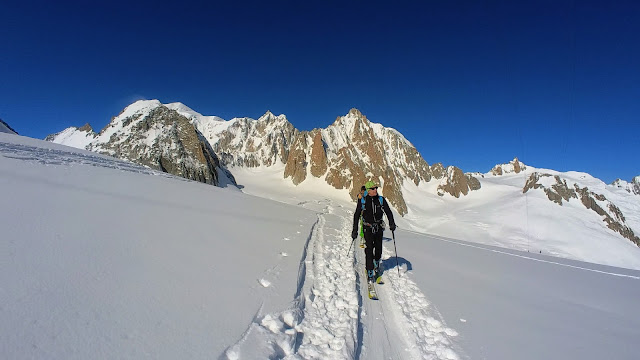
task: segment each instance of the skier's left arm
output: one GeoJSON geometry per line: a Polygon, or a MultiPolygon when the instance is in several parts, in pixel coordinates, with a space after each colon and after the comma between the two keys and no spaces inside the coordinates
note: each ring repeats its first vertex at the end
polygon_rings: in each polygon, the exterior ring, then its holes
{"type": "Polygon", "coordinates": [[[396,225],[394,219],[393,214],[390,208],[386,199],[386,197],[383,202],[383,210],[387,216],[389,223],[389,228],[392,232],[396,229],[396,225]]]}

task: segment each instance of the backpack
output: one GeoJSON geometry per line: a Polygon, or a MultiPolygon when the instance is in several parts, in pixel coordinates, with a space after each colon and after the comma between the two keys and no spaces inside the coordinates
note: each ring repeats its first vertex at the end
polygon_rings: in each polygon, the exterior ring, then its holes
{"type": "MultiPolygon", "coordinates": [[[[367,195],[367,194],[366,190],[365,192],[361,198],[360,200],[361,204],[361,209],[364,213],[365,207],[365,199],[367,195]]],[[[382,206],[383,206],[384,199],[383,196],[378,195],[381,207],[382,206]]]]}

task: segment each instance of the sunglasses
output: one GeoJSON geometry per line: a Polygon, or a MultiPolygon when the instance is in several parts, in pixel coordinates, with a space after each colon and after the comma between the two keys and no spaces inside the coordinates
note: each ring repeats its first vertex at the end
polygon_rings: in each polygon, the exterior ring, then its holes
{"type": "Polygon", "coordinates": [[[371,187],[373,188],[369,188],[368,190],[377,190],[378,187],[371,187]]]}

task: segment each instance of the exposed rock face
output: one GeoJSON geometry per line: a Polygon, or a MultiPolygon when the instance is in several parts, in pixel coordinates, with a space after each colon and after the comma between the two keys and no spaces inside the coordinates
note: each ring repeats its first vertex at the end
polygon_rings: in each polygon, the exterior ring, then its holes
{"type": "Polygon", "coordinates": [[[433,178],[440,180],[441,179],[445,176],[446,173],[442,163],[435,163],[430,167],[432,174],[433,178]]]}
{"type": "Polygon", "coordinates": [[[165,106],[155,99],[150,101],[139,101],[127,107],[102,130],[97,135],[88,123],[80,128],[69,128],[60,133],[48,136],[46,140],[82,148],[127,160],[179,176],[209,184],[219,185],[218,172],[222,172],[234,183],[232,175],[220,167],[219,160],[206,139],[197,131],[188,118],[165,106]]]}
{"type": "Polygon", "coordinates": [[[163,106],[158,106],[145,113],[138,113],[124,118],[118,117],[98,135],[98,141],[89,145],[88,149],[94,151],[107,154],[186,178],[214,185],[218,185],[218,174],[216,169],[219,165],[219,160],[209,145],[201,136],[187,118],[163,106]],[[123,126],[121,130],[113,132],[111,130],[121,124],[123,126]]]}
{"type": "Polygon", "coordinates": [[[603,195],[591,191],[586,187],[582,187],[575,183],[571,185],[564,179],[557,175],[553,176],[549,174],[534,172],[528,178],[523,189],[523,194],[533,189],[542,189],[550,200],[562,206],[564,201],[568,202],[572,199],[579,199],[586,208],[591,210],[603,217],[603,221],[607,223],[607,227],[640,246],[640,239],[626,223],[624,215],[620,209],[603,195]]]}
{"type": "Polygon", "coordinates": [[[526,169],[526,165],[522,164],[516,156],[510,163],[506,164],[498,164],[489,172],[495,176],[500,176],[506,174],[513,173],[517,174],[526,169]]]}
{"type": "Polygon", "coordinates": [[[89,133],[93,133],[94,131],[90,124],[88,123],[86,123],[86,124],[79,128],[77,129],[80,131],[89,133]]]}
{"type": "Polygon", "coordinates": [[[406,214],[407,210],[401,187],[404,181],[410,181],[417,185],[422,181],[431,181],[431,169],[412,144],[396,131],[371,122],[356,109],[352,109],[345,117],[338,117],[334,123],[322,131],[322,136],[326,145],[328,164],[327,182],[337,188],[349,188],[352,198],[356,199],[359,189],[366,181],[371,180],[379,183],[381,187],[380,192],[401,215],[406,214]]]}
{"type": "Polygon", "coordinates": [[[215,152],[219,155],[223,165],[245,167],[271,166],[279,162],[284,163],[288,162],[290,148],[299,133],[287,119],[284,115],[274,116],[270,111],[257,120],[246,118],[238,118],[203,129],[203,134],[211,144],[215,152]]]}
{"type": "Polygon", "coordinates": [[[322,135],[320,130],[315,130],[311,132],[316,134],[312,135],[313,141],[311,148],[311,167],[310,171],[313,176],[318,178],[322,176],[326,173],[328,166],[328,162],[325,147],[324,141],[322,139],[322,135]]]}
{"type": "Polygon", "coordinates": [[[431,169],[418,152],[399,132],[371,122],[356,109],[351,109],[346,116],[338,117],[334,123],[325,129],[316,129],[309,132],[296,130],[283,115],[275,116],[269,112],[257,120],[243,119],[233,119],[226,128],[220,127],[205,134],[224,164],[235,166],[270,166],[279,161],[285,165],[284,178],[291,178],[295,185],[305,181],[308,173],[315,177],[324,178],[327,183],[338,189],[349,189],[351,195],[354,200],[360,188],[366,181],[373,180],[381,184],[380,192],[401,215],[406,214],[407,208],[402,193],[401,187],[404,181],[410,181],[417,185],[422,181],[431,181],[431,169]]]}
{"type": "Polygon", "coordinates": [[[297,185],[306,179],[308,162],[307,161],[307,156],[306,151],[307,147],[306,134],[300,134],[296,139],[289,153],[286,163],[284,173],[285,178],[291,177],[294,184],[297,185]]]}
{"type": "Polygon", "coordinates": [[[438,195],[442,196],[446,193],[458,198],[462,195],[466,195],[471,191],[481,189],[481,183],[476,178],[469,174],[464,174],[461,169],[454,166],[449,166],[447,169],[446,175],[441,181],[441,183],[438,187],[438,195]]]}
{"type": "Polygon", "coordinates": [[[616,179],[611,185],[625,190],[631,194],[640,195],[640,176],[635,176],[630,183],[620,179],[616,179]]]}

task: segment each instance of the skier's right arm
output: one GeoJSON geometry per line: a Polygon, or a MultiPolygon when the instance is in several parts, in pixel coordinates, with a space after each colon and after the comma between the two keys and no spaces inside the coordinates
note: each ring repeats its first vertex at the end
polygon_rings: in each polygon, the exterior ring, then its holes
{"type": "Polygon", "coordinates": [[[361,205],[359,200],[357,203],[357,206],[354,214],[353,225],[353,232],[356,232],[357,234],[360,219],[361,213],[361,205]]]}

